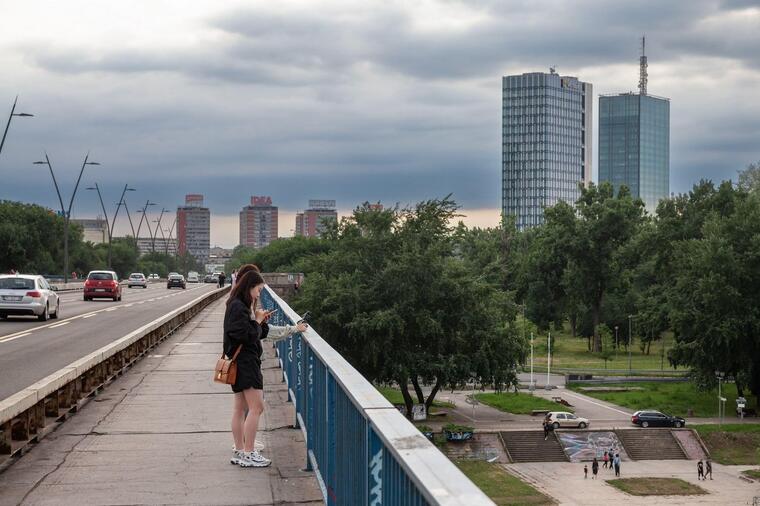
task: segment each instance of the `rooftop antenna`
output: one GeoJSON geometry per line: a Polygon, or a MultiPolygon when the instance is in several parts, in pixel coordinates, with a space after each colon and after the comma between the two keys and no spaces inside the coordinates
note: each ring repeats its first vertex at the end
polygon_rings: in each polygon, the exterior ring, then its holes
{"type": "Polygon", "coordinates": [[[646,54],[645,53],[645,36],[643,36],[641,40],[640,72],[639,83],[639,95],[647,95],[647,83],[648,79],[647,68],[648,67],[646,54]]]}
{"type": "Polygon", "coordinates": [[[554,66],[550,66],[549,71],[550,69],[550,74],[556,74],[556,65],[552,65],[554,66]]]}

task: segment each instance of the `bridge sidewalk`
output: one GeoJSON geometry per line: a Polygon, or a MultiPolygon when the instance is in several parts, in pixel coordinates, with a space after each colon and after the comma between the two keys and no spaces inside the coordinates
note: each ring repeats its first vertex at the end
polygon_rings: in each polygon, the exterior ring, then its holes
{"type": "Polygon", "coordinates": [[[313,473],[303,472],[305,447],[301,431],[292,428],[293,408],[286,401],[286,392],[271,346],[265,346],[264,372],[266,408],[257,438],[264,446],[262,453],[273,460],[272,467],[264,469],[244,469],[230,464],[232,439],[229,427],[232,398],[229,387],[213,383],[212,372],[220,347],[224,301],[213,304],[96,397],[77,414],[33,448],[0,476],[0,505],[120,504],[284,505],[293,503],[312,505],[322,504],[322,496],[313,473]]]}

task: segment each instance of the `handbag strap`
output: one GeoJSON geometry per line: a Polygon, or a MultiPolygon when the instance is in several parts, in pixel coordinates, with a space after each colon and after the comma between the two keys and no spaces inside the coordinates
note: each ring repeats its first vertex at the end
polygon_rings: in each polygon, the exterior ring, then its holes
{"type": "MultiPolygon", "coordinates": [[[[231,358],[230,361],[233,362],[235,361],[241,350],[243,345],[241,343],[237,348],[235,352],[231,358]]],[[[223,359],[225,358],[225,354],[223,352],[221,358],[223,359]]]]}

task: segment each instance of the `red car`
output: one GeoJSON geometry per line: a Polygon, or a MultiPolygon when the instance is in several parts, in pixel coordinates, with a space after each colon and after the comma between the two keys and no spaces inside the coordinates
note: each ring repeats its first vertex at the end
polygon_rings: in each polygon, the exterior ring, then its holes
{"type": "Polygon", "coordinates": [[[91,271],[88,275],[84,285],[84,291],[83,295],[85,302],[97,298],[110,298],[114,301],[120,301],[122,298],[121,286],[119,284],[117,274],[113,271],[91,271]]]}

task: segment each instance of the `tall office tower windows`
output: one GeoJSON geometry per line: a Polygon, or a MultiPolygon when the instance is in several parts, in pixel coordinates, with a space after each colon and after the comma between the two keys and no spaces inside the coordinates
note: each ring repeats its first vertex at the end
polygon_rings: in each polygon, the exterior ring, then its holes
{"type": "Polygon", "coordinates": [[[574,77],[560,76],[553,71],[549,73],[531,73],[502,77],[502,214],[514,216],[519,230],[542,224],[544,220],[544,209],[563,201],[573,204],[580,195],[579,184],[590,184],[592,169],[592,117],[593,89],[590,83],[583,82],[574,77]]]}

